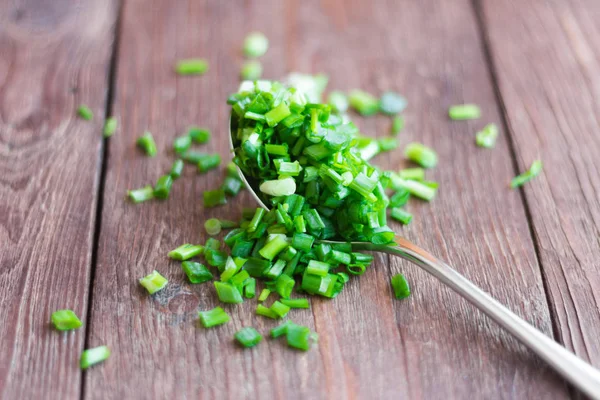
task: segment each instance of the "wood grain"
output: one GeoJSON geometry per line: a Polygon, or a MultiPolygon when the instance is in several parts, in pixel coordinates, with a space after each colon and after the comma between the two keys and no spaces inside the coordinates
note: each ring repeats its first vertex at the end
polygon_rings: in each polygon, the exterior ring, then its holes
{"type": "MultiPolygon", "coordinates": [[[[233,332],[250,324],[265,333],[277,323],[254,316],[254,301],[226,309],[233,316],[230,324],[207,331],[197,326],[196,313],[219,304],[210,284],[192,286],[185,283],[179,264],[168,260],[165,253],[182,243],[204,241],[203,221],[211,215],[234,217],[251,201],[247,193],[218,210],[202,210],[201,193],[220,184],[222,171],[199,176],[192,167],[175,183],[169,200],[133,206],[124,200],[126,190],[152,183],[170,167],[173,157],[169,150],[172,139],[193,123],[211,128],[215,139],[203,149],[227,154],[228,109],[223,100],[237,87],[237,76],[242,60],[239,48],[247,31],[262,30],[271,40],[271,49],[262,59],[266,78],[280,78],[289,71],[329,73],[332,87],[345,90],[358,87],[377,92],[395,88],[411,99],[402,141],[419,140],[435,147],[441,157],[440,167],[429,174],[442,184],[439,198],[430,204],[410,203],[417,220],[408,228],[397,230],[446,260],[517,313],[551,336],[551,326],[539,268],[520,195],[505,186],[513,174],[510,153],[503,134],[494,152],[475,148],[474,132],[487,122],[501,122],[469,0],[405,2],[320,1],[280,2],[130,0],[124,4],[115,111],[123,125],[122,133],[111,138],[92,312],[91,345],[107,344],[114,350],[110,361],[86,374],[85,393],[88,398],[272,398],[566,398],[565,384],[539,361],[469,305],[421,271],[405,262],[379,255],[372,269],[355,281],[335,301],[312,300],[312,310],[294,312],[290,318],[319,332],[319,346],[308,353],[296,353],[269,339],[253,350],[243,351],[232,344],[233,332]],[[472,123],[451,123],[445,114],[449,105],[467,101],[481,104],[486,119],[472,123]],[[171,70],[176,59],[205,56],[211,63],[208,75],[196,78],[176,77],[171,70]],[[389,276],[402,270],[413,284],[414,297],[404,303],[391,300],[389,276]],[[136,282],[155,268],[171,280],[167,289],[150,298],[136,282]],[[134,146],[135,138],[147,129],[154,133],[161,153],[155,160],[145,157],[134,146]]],[[[359,122],[365,133],[385,136],[390,120],[379,117],[359,122]]],[[[401,150],[378,157],[377,164],[397,170],[402,164],[401,150]]]]}
{"type": "Polygon", "coordinates": [[[600,337],[597,333],[600,325],[600,274],[598,266],[600,219],[600,181],[598,156],[600,149],[600,3],[592,1],[519,2],[518,1],[484,1],[483,13],[489,32],[490,49],[497,71],[500,92],[503,98],[519,168],[524,169],[535,159],[541,158],[544,163],[544,174],[523,189],[531,210],[532,221],[553,313],[556,319],[558,338],[568,347],[600,368],[600,337]],[[525,43],[518,38],[528,38],[525,43]]]}
{"type": "Polygon", "coordinates": [[[71,399],[80,397],[81,375],[78,363],[85,339],[85,329],[61,334],[50,327],[50,314],[57,309],[70,308],[84,321],[86,317],[97,194],[101,163],[102,126],[105,112],[107,79],[115,13],[114,1],[49,2],[20,0],[0,2],[0,321],[0,397],[6,399],[31,399],[36,398],[71,399]],[[85,102],[96,113],[93,122],[84,121],[76,117],[76,108],[85,102]]]}

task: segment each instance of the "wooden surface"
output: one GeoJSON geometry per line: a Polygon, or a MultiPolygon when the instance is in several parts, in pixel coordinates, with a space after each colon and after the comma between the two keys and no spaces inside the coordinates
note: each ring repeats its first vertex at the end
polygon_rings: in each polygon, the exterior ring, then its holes
{"type": "MultiPolygon", "coordinates": [[[[393,226],[401,234],[440,257],[522,317],[600,367],[598,292],[598,178],[600,67],[599,5],[591,1],[428,0],[422,1],[190,1],[144,0],[62,2],[0,0],[0,314],[5,322],[0,328],[0,393],[2,398],[220,398],[300,399],[467,398],[560,399],[575,395],[555,373],[470,305],[412,264],[382,255],[365,275],[352,281],[336,300],[311,299],[311,310],[294,310],[290,318],[319,332],[320,342],[312,351],[300,354],[269,338],[255,349],[243,351],[232,343],[233,333],[243,326],[254,326],[265,334],[276,322],[254,316],[254,301],[227,308],[233,322],[208,331],[197,326],[197,312],[219,304],[211,285],[187,285],[178,263],[170,261],[165,253],[182,243],[205,241],[204,220],[214,216],[238,218],[240,209],[252,202],[246,192],[222,208],[203,210],[201,193],[221,183],[222,170],[200,175],[189,165],[166,201],[133,205],[123,199],[127,190],[151,184],[171,167],[171,141],[191,124],[211,128],[214,139],[202,149],[227,155],[227,95],[237,89],[242,40],[250,30],[262,30],[272,43],[262,60],[266,78],[278,79],[291,71],[329,74],[329,89],[398,90],[410,100],[401,142],[420,141],[438,150],[440,166],[428,174],[442,186],[433,203],[410,202],[416,220],[407,227],[393,226]],[[51,311],[72,307],[87,323],[75,333],[58,334],[47,326],[51,311]],[[82,348],[106,344],[114,352],[107,362],[82,374],[76,365],[82,348]],[[177,77],[171,70],[177,59],[202,56],[210,61],[210,71],[203,77],[177,77]],[[521,190],[508,189],[510,178],[540,156],[546,165],[544,175],[521,190]],[[483,118],[473,122],[450,122],[446,116],[448,105],[466,102],[481,104],[483,118]],[[475,147],[474,132],[490,121],[501,126],[501,135],[494,151],[475,147]],[[392,301],[388,278],[401,271],[412,283],[413,295],[408,301],[392,301]],[[155,269],[169,278],[169,287],[150,298],[136,280],[155,269]],[[145,129],[154,133],[160,154],[148,159],[135,146],[135,140],[145,129]],[[102,157],[101,128],[107,108],[119,119],[119,131],[106,142],[106,157],[102,157]],[[91,105],[97,115],[92,123],[73,118],[80,103],[91,105]]],[[[383,137],[389,128],[389,119],[378,117],[357,121],[365,134],[383,137]]],[[[401,148],[373,160],[384,168],[397,169],[405,165],[401,148]]]]}

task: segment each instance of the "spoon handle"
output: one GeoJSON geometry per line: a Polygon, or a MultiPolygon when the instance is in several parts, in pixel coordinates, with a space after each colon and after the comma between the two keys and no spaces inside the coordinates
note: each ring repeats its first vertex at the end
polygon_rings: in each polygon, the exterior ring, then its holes
{"type": "Polygon", "coordinates": [[[544,360],[574,386],[581,391],[594,399],[600,399],[600,371],[596,369],[550,338],[501,304],[461,275],[445,263],[405,239],[400,238],[396,240],[398,246],[382,246],[377,249],[390,254],[397,255],[415,263],[451,288],[491,318],[544,360]]]}

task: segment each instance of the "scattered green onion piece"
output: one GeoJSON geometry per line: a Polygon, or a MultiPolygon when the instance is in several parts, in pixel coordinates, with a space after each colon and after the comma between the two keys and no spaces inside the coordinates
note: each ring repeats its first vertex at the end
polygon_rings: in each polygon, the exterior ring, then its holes
{"type": "Polygon", "coordinates": [[[215,207],[217,206],[226,204],[227,202],[224,190],[222,189],[218,189],[216,190],[204,191],[203,196],[204,203],[204,207],[209,208],[215,207]]]}
{"type": "Polygon", "coordinates": [[[82,105],[78,107],[77,112],[80,118],[81,118],[88,121],[93,119],[93,113],[91,109],[85,105],[82,105]]]}
{"type": "Polygon", "coordinates": [[[438,157],[434,150],[419,143],[411,143],[406,146],[405,152],[405,156],[410,160],[420,165],[425,168],[432,168],[436,166],[438,161],[438,157]]]}
{"type": "Polygon", "coordinates": [[[184,261],[196,256],[202,254],[204,250],[204,246],[200,245],[184,244],[173,250],[168,253],[168,257],[169,257],[175,260],[184,261]]]}
{"type": "Polygon", "coordinates": [[[116,118],[114,117],[110,117],[106,119],[106,120],[103,131],[103,137],[107,138],[112,136],[115,132],[117,128],[118,123],[116,118]]]}
{"type": "Polygon", "coordinates": [[[399,172],[399,176],[403,179],[411,180],[422,181],[425,179],[425,170],[422,168],[406,168],[408,169],[404,169],[399,172]]]}
{"type": "Polygon", "coordinates": [[[379,106],[382,113],[389,115],[395,115],[403,111],[407,107],[407,103],[406,99],[402,96],[394,92],[388,91],[383,94],[380,99],[379,106]]]}
{"type": "Polygon", "coordinates": [[[152,273],[139,280],[140,283],[151,295],[163,289],[167,284],[168,280],[155,270],[152,273]]]}
{"type": "Polygon", "coordinates": [[[410,192],[407,189],[403,188],[399,188],[390,198],[390,206],[393,207],[399,207],[404,206],[407,202],[410,196],[410,192]]]}
{"type": "Polygon", "coordinates": [[[456,105],[449,107],[448,114],[451,120],[470,120],[479,118],[481,115],[481,111],[478,105],[472,104],[464,104],[460,105],[456,105]]]}
{"type": "Polygon", "coordinates": [[[244,63],[240,72],[241,78],[245,80],[255,80],[259,79],[262,75],[263,69],[262,65],[259,61],[255,60],[251,60],[244,63]]]}
{"type": "Polygon", "coordinates": [[[80,359],[80,369],[86,369],[94,365],[107,360],[110,356],[111,352],[107,346],[100,346],[85,350],[83,352],[80,359]]]}
{"type": "Polygon", "coordinates": [[[139,203],[150,200],[154,198],[154,190],[152,186],[148,185],[141,189],[129,190],[126,195],[131,199],[133,203],[139,203]]]}
{"type": "Polygon", "coordinates": [[[266,121],[269,126],[273,126],[275,125],[291,114],[291,112],[285,103],[286,102],[282,102],[276,107],[271,110],[265,114],[266,121]]]}
{"type": "Polygon", "coordinates": [[[175,67],[175,71],[177,74],[185,76],[190,75],[201,75],[207,72],[208,68],[209,68],[208,63],[205,59],[197,58],[195,59],[188,59],[182,60],[177,63],[175,67]]]}
{"type": "Polygon", "coordinates": [[[377,98],[366,92],[359,90],[354,90],[349,93],[349,104],[359,113],[364,116],[369,116],[374,114],[379,111],[379,102],[377,98]]]}
{"type": "Polygon", "coordinates": [[[189,128],[188,129],[188,135],[193,141],[197,143],[202,144],[209,142],[211,135],[210,131],[206,129],[193,126],[189,128]]]}
{"type": "Polygon", "coordinates": [[[491,123],[487,125],[480,131],[476,133],[476,142],[477,146],[487,148],[492,148],[495,146],[496,142],[499,132],[498,128],[496,124],[491,123]]]}
{"type": "MultiPolygon", "coordinates": [[[[256,278],[260,278],[265,272],[267,270],[271,267],[271,263],[269,261],[254,257],[249,257],[248,260],[244,266],[244,269],[252,276],[256,278]]],[[[259,244],[257,241],[257,245],[259,244]]]]}
{"type": "Polygon", "coordinates": [[[279,315],[269,308],[266,307],[261,304],[259,304],[256,309],[256,314],[259,315],[264,316],[268,318],[275,319],[279,319],[279,315]]]}
{"type": "Polygon", "coordinates": [[[275,301],[271,306],[270,308],[273,313],[277,315],[278,318],[282,318],[285,317],[290,310],[290,307],[287,306],[279,301],[275,301]]]}
{"type": "Polygon", "coordinates": [[[64,310],[58,310],[52,313],[51,320],[55,328],[60,331],[63,331],[76,329],[82,326],[82,322],[72,310],[66,309],[64,310]]]}
{"type": "Polygon", "coordinates": [[[271,329],[270,333],[272,338],[277,338],[281,336],[286,335],[288,329],[291,325],[295,325],[292,321],[288,320],[287,320],[280,325],[272,329],[271,329]]]}
{"type": "Polygon", "coordinates": [[[258,301],[261,302],[262,302],[266,301],[271,292],[270,290],[265,288],[265,289],[262,290],[258,298],[258,301]]]}
{"type": "Polygon", "coordinates": [[[333,112],[340,113],[344,113],[347,111],[349,104],[348,99],[344,93],[339,91],[332,91],[328,97],[328,103],[331,107],[333,112]]]}
{"type": "MultiPolygon", "coordinates": [[[[256,280],[253,278],[249,278],[248,282],[244,287],[244,296],[249,299],[255,298],[256,294],[256,280]]],[[[241,271],[244,272],[246,271],[241,271]]]]}
{"type": "Polygon", "coordinates": [[[169,175],[163,175],[158,179],[156,184],[154,188],[154,197],[160,199],[164,199],[168,198],[173,182],[173,178],[169,175]]]}
{"type": "Polygon", "coordinates": [[[539,175],[542,169],[542,164],[541,160],[536,160],[530,166],[529,170],[519,175],[511,180],[510,187],[514,189],[520,186],[539,175]]]}
{"type": "Polygon", "coordinates": [[[311,333],[309,327],[299,326],[294,324],[287,327],[286,333],[286,337],[288,346],[301,350],[306,351],[310,350],[310,343],[311,333]]]}
{"type": "Polygon", "coordinates": [[[250,348],[256,346],[262,339],[262,337],[257,330],[251,327],[245,327],[236,332],[234,336],[241,346],[245,348],[250,348]]]}
{"type": "Polygon", "coordinates": [[[207,311],[203,311],[198,313],[201,324],[206,328],[209,328],[227,323],[230,319],[229,315],[220,307],[215,307],[214,309],[207,311]]]}
{"type": "Polygon", "coordinates": [[[203,283],[212,280],[213,276],[207,267],[200,263],[189,261],[184,261],[182,264],[182,268],[188,279],[190,283],[195,284],[203,283]]]}
{"type": "Polygon", "coordinates": [[[285,298],[280,300],[280,302],[293,309],[306,309],[310,308],[310,307],[308,299],[304,298],[294,299],[285,299],[285,298]]]}
{"type": "Polygon", "coordinates": [[[213,283],[217,292],[217,296],[221,302],[231,304],[236,304],[243,303],[243,299],[241,294],[239,290],[234,286],[229,283],[217,281],[214,281],[213,283]]]}
{"type": "Polygon", "coordinates": [[[276,283],[276,290],[279,295],[284,299],[288,299],[290,297],[294,287],[295,283],[294,279],[287,275],[283,274],[277,278],[276,283]]]}
{"type": "Polygon", "coordinates": [[[209,154],[199,160],[197,165],[200,172],[206,172],[219,166],[221,162],[221,158],[219,154],[209,154]]]}
{"type": "Polygon", "coordinates": [[[400,116],[397,116],[393,118],[391,128],[391,134],[395,136],[402,131],[402,130],[404,126],[404,118],[400,116]]]}
{"type": "Polygon", "coordinates": [[[212,238],[208,238],[205,243],[205,246],[207,250],[220,250],[221,248],[221,243],[219,240],[212,238]]]}
{"type": "Polygon", "coordinates": [[[177,138],[176,138],[173,143],[173,147],[174,151],[178,154],[182,153],[186,151],[190,148],[192,140],[189,136],[182,136],[177,138]]]}
{"type": "Polygon", "coordinates": [[[398,143],[395,137],[386,137],[378,140],[378,143],[380,151],[389,151],[394,149],[398,147],[398,143]]]}
{"type": "Polygon", "coordinates": [[[152,135],[150,132],[146,131],[141,137],[137,139],[137,144],[148,156],[153,157],[157,154],[157,149],[156,144],[152,135]]]}
{"type": "Polygon", "coordinates": [[[206,153],[194,151],[195,150],[189,150],[185,152],[178,155],[178,156],[186,162],[197,165],[200,161],[200,160],[204,159],[207,155],[206,153]]]}
{"type": "Polygon", "coordinates": [[[405,278],[402,274],[395,274],[391,279],[391,283],[396,300],[397,299],[403,299],[409,297],[411,293],[410,290],[409,285],[405,278]]]}
{"type": "Polygon", "coordinates": [[[400,222],[405,225],[409,224],[411,222],[413,215],[400,208],[392,208],[390,216],[394,219],[400,222]]]}
{"type": "Polygon", "coordinates": [[[174,180],[179,178],[183,172],[184,164],[183,160],[179,159],[178,159],[173,162],[170,172],[170,175],[172,178],[174,180]]]}
{"type": "Polygon", "coordinates": [[[229,220],[222,219],[218,219],[222,229],[229,229],[236,228],[240,225],[237,222],[229,220]]]}
{"type": "Polygon", "coordinates": [[[229,177],[226,177],[222,185],[221,184],[221,189],[228,195],[232,196],[236,196],[242,188],[243,187],[243,183],[237,178],[232,177],[228,176],[229,177]]]}
{"type": "Polygon", "coordinates": [[[263,33],[259,32],[252,32],[245,39],[243,48],[244,54],[248,57],[254,58],[259,57],[265,54],[268,49],[269,43],[268,39],[263,33]]]}

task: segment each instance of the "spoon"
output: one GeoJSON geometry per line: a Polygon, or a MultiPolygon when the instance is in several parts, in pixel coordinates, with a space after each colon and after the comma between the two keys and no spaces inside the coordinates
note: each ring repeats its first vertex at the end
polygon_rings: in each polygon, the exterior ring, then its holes
{"type": "MultiPolygon", "coordinates": [[[[570,383],[578,389],[593,399],[600,400],[600,371],[592,366],[515,314],[453,269],[447,264],[402,237],[396,236],[395,244],[378,245],[368,242],[351,242],[353,250],[381,252],[401,257],[414,263],[436,278],[456,292],[514,336],[523,344],[544,360],[570,383]]],[[[242,171],[238,168],[239,175],[251,194],[262,208],[269,211],[267,206],[256,192],[258,182],[251,177],[246,177],[242,171]]],[[[230,116],[229,137],[230,150],[234,151],[232,132],[233,116],[230,116]]],[[[320,243],[336,244],[344,242],[321,240],[320,243]]]]}

